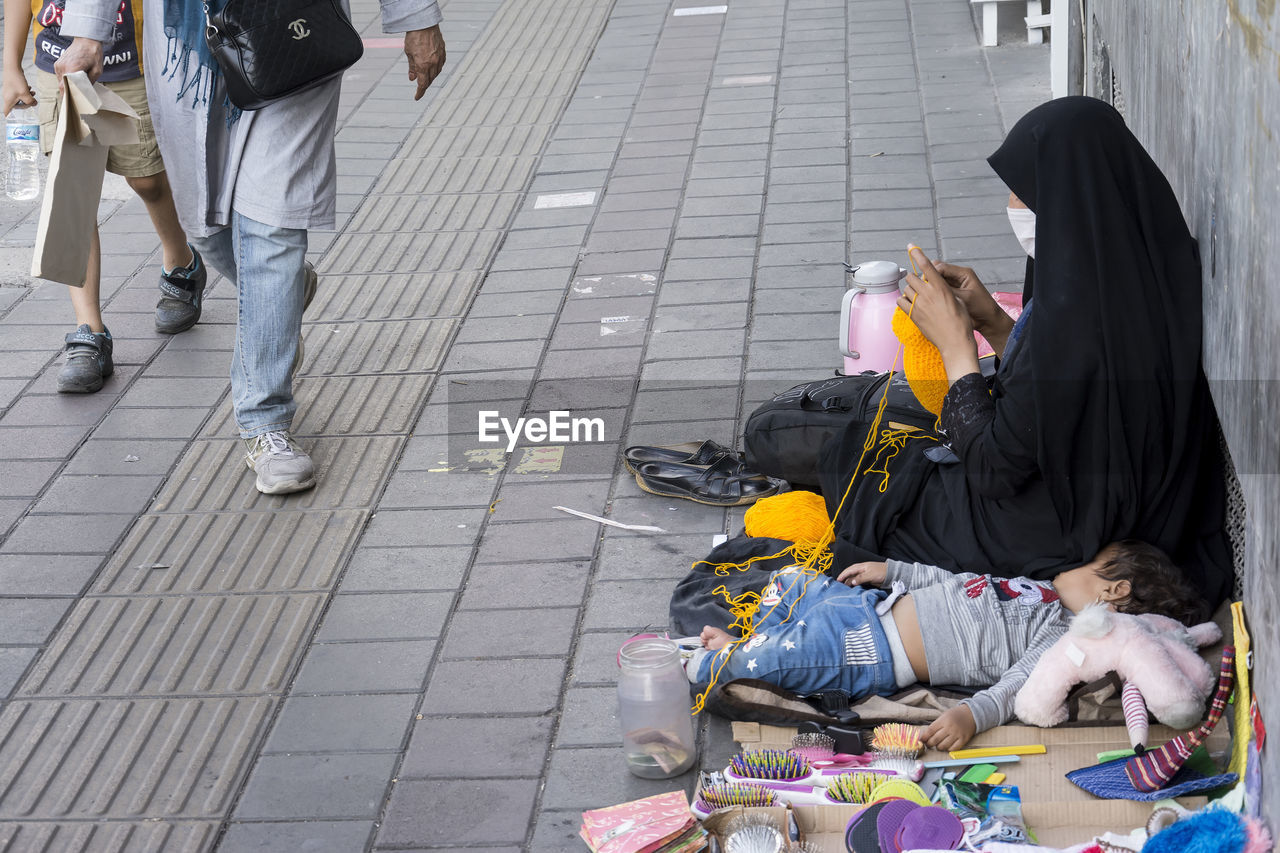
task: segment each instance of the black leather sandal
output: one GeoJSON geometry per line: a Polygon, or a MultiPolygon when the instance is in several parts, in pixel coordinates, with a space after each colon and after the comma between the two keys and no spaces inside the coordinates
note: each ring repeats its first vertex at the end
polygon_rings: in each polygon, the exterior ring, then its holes
{"type": "Polygon", "coordinates": [[[779,484],[747,468],[735,457],[722,457],[707,467],[671,462],[646,462],[636,467],[636,479],[638,486],[648,493],[666,497],[681,498],[712,506],[736,506],[752,504],[758,499],[775,494],[779,488],[779,484]]]}
{"type": "Polygon", "coordinates": [[[623,453],[624,463],[628,470],[638,474],[638,466],[648,462],[671,462],[702,466],[708,466],[725,457],[740,458],[740,454],[712,440],[707,440],[702,442],[690,442],[669,446],[634,446],[626,448],[623,453]]]}

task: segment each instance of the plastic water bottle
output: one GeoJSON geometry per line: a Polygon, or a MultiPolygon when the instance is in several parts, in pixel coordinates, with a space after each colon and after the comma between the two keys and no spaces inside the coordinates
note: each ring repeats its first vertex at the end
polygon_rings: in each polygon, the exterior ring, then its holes
{"type": "Polygon", "coordinates": [[[33,199],[40,194],[40,178],[38,162],[40,128],[37,110],[33,107],[15,107],[8,115],[6,126],[6,139],[9,158],[9,166],[7,180],[7,195],[15,201],[25,201],[33,199]]]}

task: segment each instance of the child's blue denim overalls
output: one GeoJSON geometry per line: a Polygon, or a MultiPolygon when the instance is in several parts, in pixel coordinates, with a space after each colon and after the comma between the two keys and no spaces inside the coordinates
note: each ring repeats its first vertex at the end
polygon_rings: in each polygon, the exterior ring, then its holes
{"type": "MultiPolygon", "coordinates": [[[[822,690],[841,689],[856,697],[891,694],[897,689],[891,652],[875,606],[888,596],[884,590],[847,586],[825,575],[814,577],[801,573],[797,566],[777,571],[764,591],[755,632],[748,642],[729,647],[733,652],[719,674],[720,685],[737,678],[760,679],[804,695],[822,690]]],[[[728,649],[714,655],[708,654],[701,660],[696,681],[709,681],[728,649]]]]}

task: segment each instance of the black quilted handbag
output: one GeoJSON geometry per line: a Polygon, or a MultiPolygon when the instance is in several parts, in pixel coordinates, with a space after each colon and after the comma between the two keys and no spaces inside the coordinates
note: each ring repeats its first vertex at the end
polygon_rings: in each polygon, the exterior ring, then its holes
{"type": "Polygon", "coordinates": [[[241,110],[256,110],[275,100],[310,89],[342,73],[362,56],[364,45],[338,0],[227,0],[220,10],[211,9],[207,14],[206,41],[224,76],[230,101],[241,110]]]}

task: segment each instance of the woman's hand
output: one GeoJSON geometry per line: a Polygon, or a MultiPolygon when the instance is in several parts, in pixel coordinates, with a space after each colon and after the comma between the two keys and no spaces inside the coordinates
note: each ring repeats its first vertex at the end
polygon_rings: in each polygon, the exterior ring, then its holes
{"type": "Polygon", "coordinates": [[[887,564],[883,562],[861,562],[849,566],[840,573],[837,580],[850,586],[879,586],[885,582],[887,575],[887,564]]]}
{"type": "Polygon", "coordinates": [[[920,275],[908,272],[903,294],[898,298],[898,306],[909,315],[926,338],[938,348],[952,382],[968,373],[979,372],[976,343],[973,336],[973,325],[969,312],[943,276],[921,250],[914,245],[909,247],[909,254],[921,271],[920,275]]]}
{"type": "Polygon", "coordinates": [[[982,334],[992,323],[999,322],[1000,316],[1008,317],[983,284],[973,269],[940,261],[933,265],[967,310],[971,319],[975,330],[982,334]]]}
{"type": "Polygon", "coordinates": [[[1003,310],[972,269],[939,261],[935,267],[968,311],[975,330],[987,340],[998,355],[1003,355],[1004,347],[1013,326],[1013,319],[1003,310]]]}
{"type": "Polygon", "coordinates": [[[976,723],[967,705],[961,704],[946,711],[927,727],[921,738],[926,746],[943,751],[962,749],[976,735],[976,723]]]}

